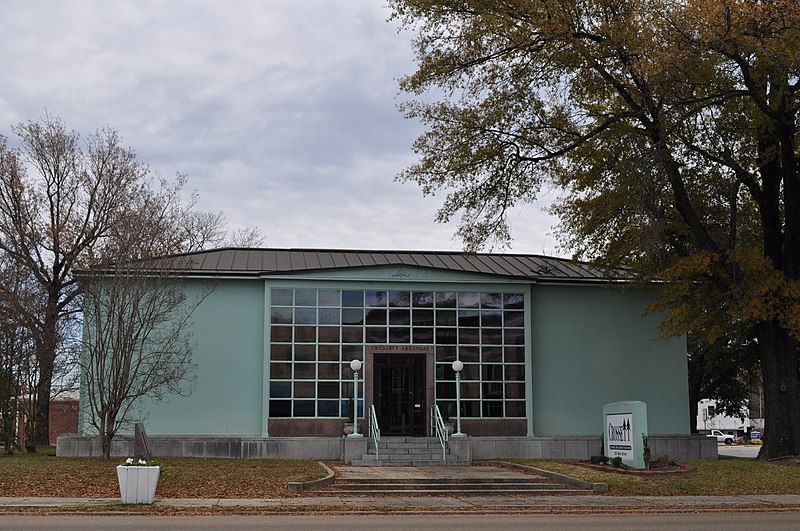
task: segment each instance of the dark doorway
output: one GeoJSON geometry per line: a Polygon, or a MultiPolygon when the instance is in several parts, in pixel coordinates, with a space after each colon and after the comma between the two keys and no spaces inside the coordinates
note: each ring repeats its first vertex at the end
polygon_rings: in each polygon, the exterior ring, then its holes
{"type": "Polygon", "coordinates": [[[374,378],[375,385],[373,393],[377,418],[382,435],[426,436],[426,389],[425,356],[417,355],[387,354],[376,354],[374,364],[374,378]]]}

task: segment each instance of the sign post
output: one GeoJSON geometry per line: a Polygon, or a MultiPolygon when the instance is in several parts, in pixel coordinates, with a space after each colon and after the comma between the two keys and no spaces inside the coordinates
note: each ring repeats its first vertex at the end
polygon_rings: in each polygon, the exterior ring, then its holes
{"type": "Polygon", "coordinates": [[[646,467],[644,459],[644,444],[648,433],[647,422],[647,412],[646,403],[639,401],[622,401],[603,405],[604,445],[604,454],[610,458],[620,457],[624,464],[633,468],[642,469],[646,467]]]}

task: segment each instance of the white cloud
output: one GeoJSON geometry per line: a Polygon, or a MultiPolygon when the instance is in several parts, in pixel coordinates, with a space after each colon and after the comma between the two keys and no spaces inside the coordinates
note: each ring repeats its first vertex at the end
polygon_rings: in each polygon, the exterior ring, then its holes
{"type": "MultiPolygon", "coordinates": [[[[191,187],[199,191],[201,208],[223,210],[234,225],[261,224],[271,246],[454,249],[461,245],[451,239],[456,227],[436,225],[433,221],[439,198],[424,198],[414,185],[395,183],[392,177],[412,160],[411,141],[421,130],[418,124],[405,120],[396,109],[397,78],[414,70],[408,34],[399,34],[387,19],[388,12],[373,0],[263,1],[50,2],[5,1],[0,36],[5,79],[0,87],[0,128],[7,133],[10,123],[39,116],[44,108],[64,118],[69,126],[85,132],[107,124],[118,129],[146,162],[165,175],[188,171],[191,187]]],[[[555,242],[548,234],[554,220],[532,204],[514,215],[512,250],[519,252],[554,252],[555,242]]]]}

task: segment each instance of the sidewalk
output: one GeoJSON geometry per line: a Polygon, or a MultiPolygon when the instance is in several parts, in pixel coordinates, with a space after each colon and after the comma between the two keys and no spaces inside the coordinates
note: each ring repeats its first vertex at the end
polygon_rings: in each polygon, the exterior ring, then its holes
{"type": "MultiPolygon", "coordinates": [[[[270,499],[159,499],[152,507],[191,508],[236,508],[281,507],[290,512],[306,509],[335,507],[347,512],[362,510],[425,509],[435,508],[447,510],[492,510],[515,509],[547,510],[556,512],[560,509],[568,511],[583,508],[590,510],[620,510],[624,511],[649,510],[681,510],[718,508],[722,510],[750,509],[763,510],[800,509],[800,495],[686,496],[641,496],[625,497],[592,495],[588,496],[474,496],[461,498],[456,496],[418,497],[367,497],[345,496],[276,498],[270,499]]],[[[118,508],[122,507],[117,498],[84,498],[4,497],[0,500],[0,509],[97,507],[114,505],[118,508]]]]}

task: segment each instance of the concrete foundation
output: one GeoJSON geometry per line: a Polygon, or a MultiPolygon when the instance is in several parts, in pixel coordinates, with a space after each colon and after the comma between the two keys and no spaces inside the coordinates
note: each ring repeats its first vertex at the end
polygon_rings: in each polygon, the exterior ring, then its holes
{"type": "MultiPolygon", "coordinates": [[[[342,437],[271,437],[267,438],[244,436],[176,436],[157,435],[147,437],[154,456],[217,458],[257,458],[339,460],[350,462],[368,451],[371,439],[346,439],[342,437]]],[[[499,437],[477,437],[451,438],[449,442],[450,452],[467,461],[498,459],[587,459],[591,456],[601,454],[601,438],[597,436],[558,436],[524,437],[503,436],[499,437]]],[[[680,435],[650,435],[648,440],[653,458],[664,456],[668,458],[684,461],[717,459],[717,441],[711,438],[680,435]]],[[[56,454],[61,457],[82,457],[101,456],[99,438],[74,434],[58,436],[56,454]]],[[[117,436],[112,443],[112,457],[131,457],[134,452],[134,437],[117,436]]]]}

